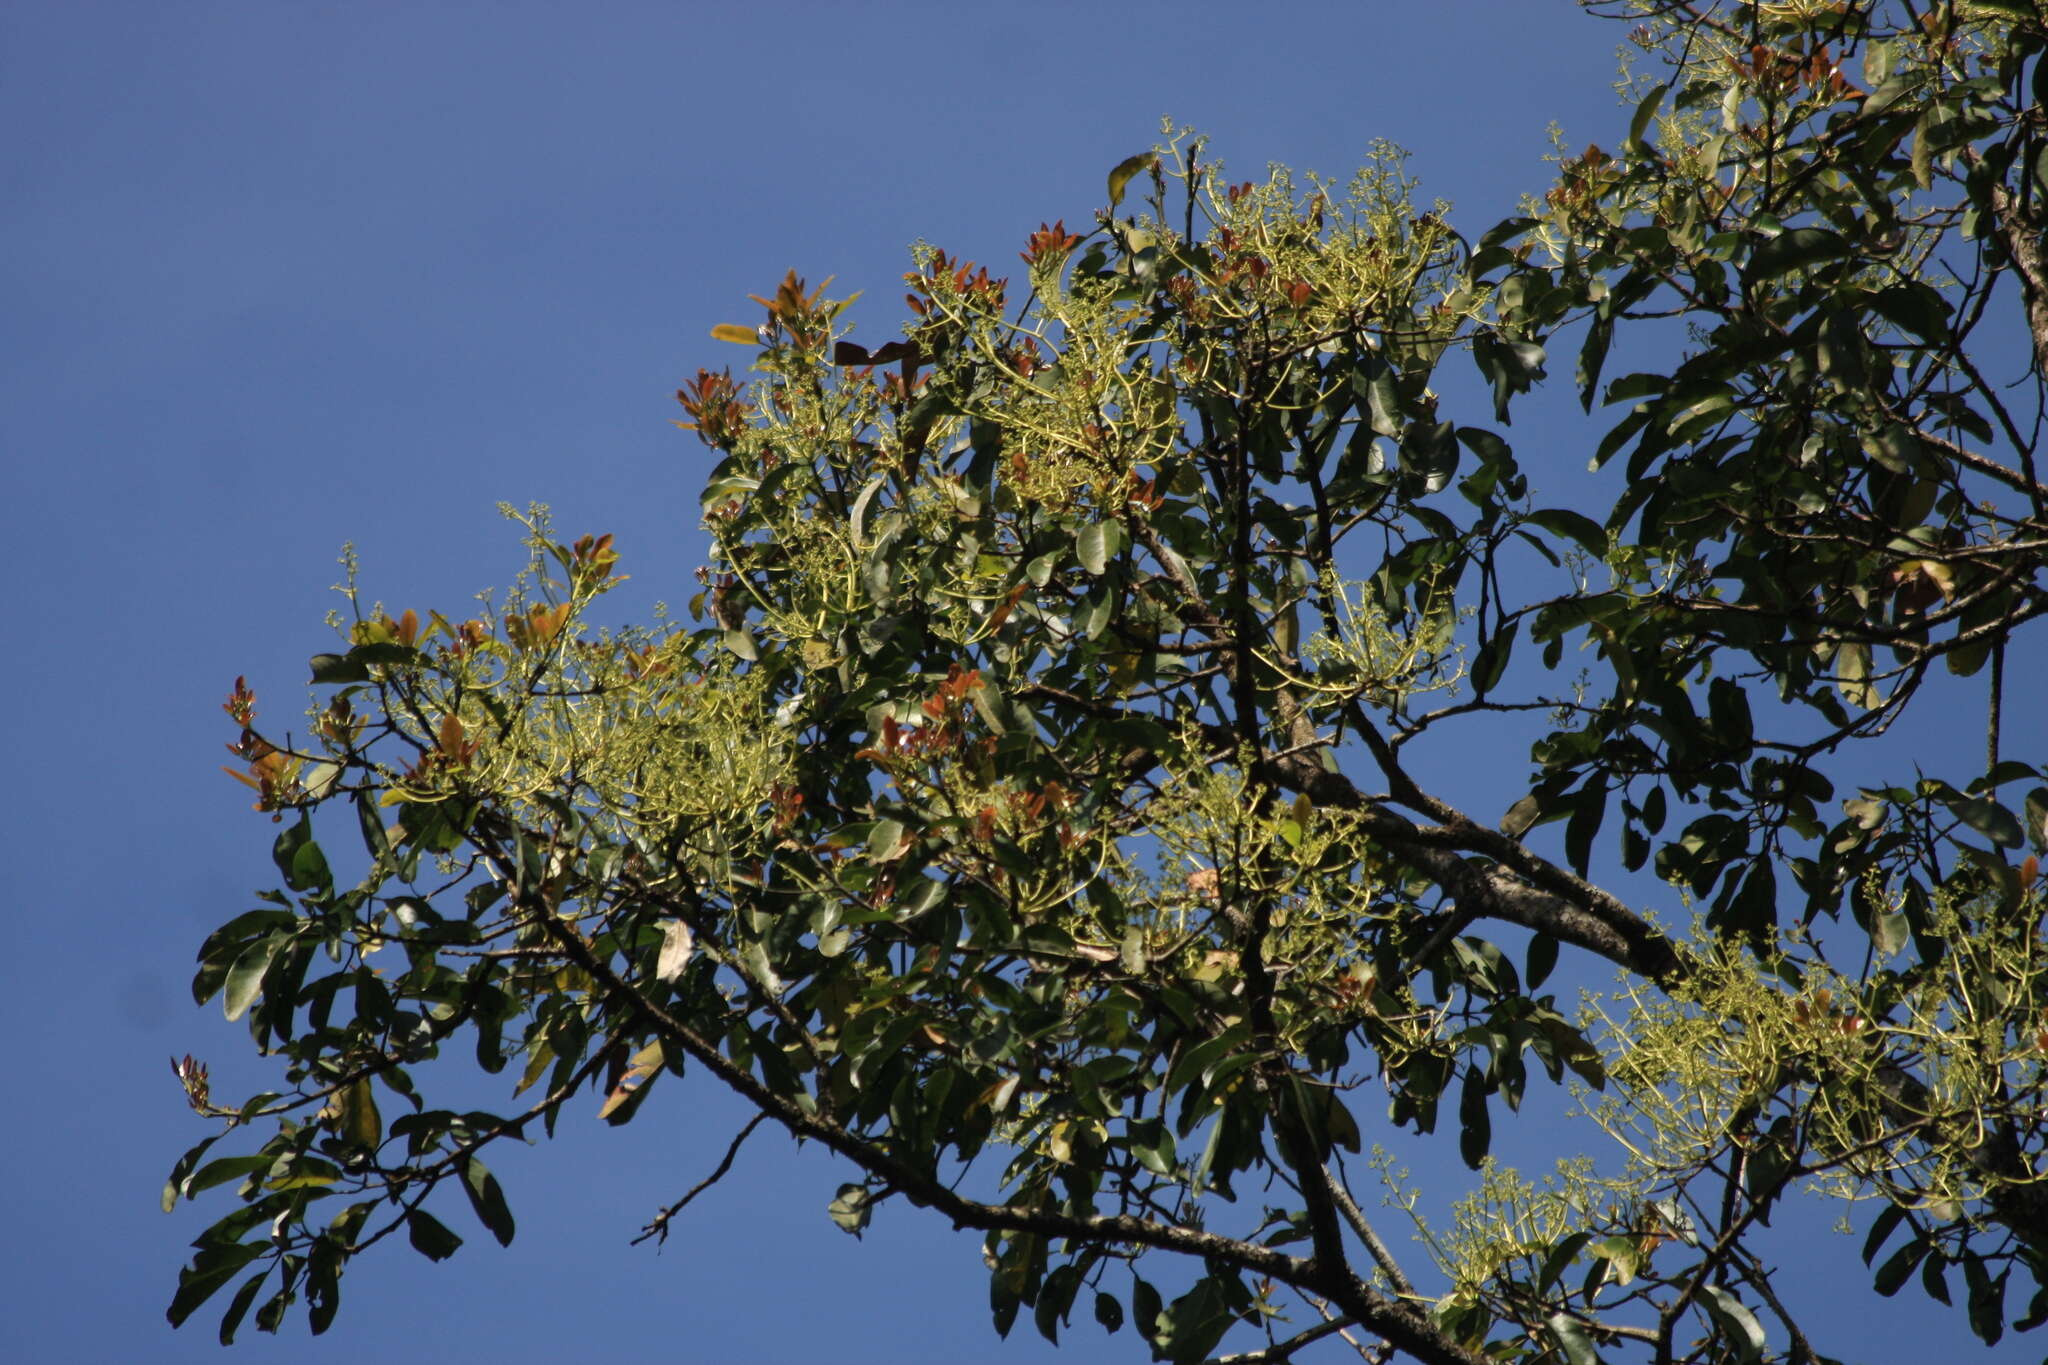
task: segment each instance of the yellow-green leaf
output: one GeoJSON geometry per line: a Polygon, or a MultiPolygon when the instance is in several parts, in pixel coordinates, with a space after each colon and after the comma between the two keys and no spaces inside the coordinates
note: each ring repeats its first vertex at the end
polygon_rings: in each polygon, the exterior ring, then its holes
{"type": "Polygon", "coordinates": [[[1156,153],[1146,152],[1125,159],[1110,172],[1108,178],[1108,191],[1112,210],[1120,203],[1129,180],[1139,173],[1155,164],[1157,159],[1156,153]]]}
{"type": "Polygon", "coordinates": [[[380,1113],[374,1100],[368,1078],[363,1078],[346,1087],[337,1097],[339,1112],[336,1128],[345,1141],[360,1147],[375,1148],[381,1140],[383,1133],[380,1113]]]}
{"type": "Polygon", "coordinates": [[[759,340],[758,334],[753,329],[737,324],[719,324],[711,329],[710,335],[715,339],[740,344],[757,344],[759,340]]]}

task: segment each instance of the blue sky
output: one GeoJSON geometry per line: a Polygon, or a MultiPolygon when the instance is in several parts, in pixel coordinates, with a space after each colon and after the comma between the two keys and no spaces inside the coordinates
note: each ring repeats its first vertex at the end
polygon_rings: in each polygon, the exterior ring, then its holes
{"type": "MultiPolygon", "coordinates": [[[[1109,166],[1154,142],[1163,113],[1212,135],[1215,152],[1249,176],[1272,159],[1342,177],[1381,136],[1413,149],[1412,167],[1468,227],[1487,225],[1544,182],[1551,119],[1577,144],[1614,137],[1614,28],[1559,0],[1241,4],[216,4],[11,3],[0,14],[0,458],[19,579],[1,607],[16,664],[0,677],[13,779],[2,799],[15,940],[0,1011],[9,1044],[8,1223],[0,1287],[0,1357],[22,1361],[221,1360],[208,1311],[174,1335],[161,1314],[207,1206],[157,1212],[163,1172],[206,1129],[186,1112],[164,1058],[192,1051],[213,1064],[219,1096],[264,1085],[243,1028],[192,1007],[185,987],[197,942],[267,882],[270,827],[219,769],[231,731],[218,703],[244,673],[277,718],[298,711],[344,541],[359,546],[368,596],[449,609],[517,572],[521,551],[495,504],[549,501],[563,532],[614,532],[633,580],[623,611],[690,595],[703,448],[669,424],[683,377],[745,358],[706,334],[791,269],[868,293],[856,316],[871,341],[892,334],[908,244],[920,237],[1003,270],[1040,220],[1089,221],[1109,166]]],[[[340,1320],[325,1339],[245,1333],[234,1359],[552,1359],[577,1348],[703,1360],[1045,1359],[1028,1325],[996,1343],[974,1239],[888,1215],[857,1245],[824,1218],[839,1170],[764,1139],[659,1255],[626,1246],[643,1221],[717,1162],[735,1117],[717,1097],[673,1084],[621,1132],[565,1123],[563,1139],[499,1164],[522,1229],[508,1252],[464,1224],[465,1250],[438,1268],[397,1247],[352,1271],[340,1320]]],[[[1930,1309],[1904,1298],[1867,1317],[1858,1339],[1883,1360],[1930,1309]]],[[[1069,1358],[1140,1358],[1133,1341],[1077,1325],[1069,1358]]]]}

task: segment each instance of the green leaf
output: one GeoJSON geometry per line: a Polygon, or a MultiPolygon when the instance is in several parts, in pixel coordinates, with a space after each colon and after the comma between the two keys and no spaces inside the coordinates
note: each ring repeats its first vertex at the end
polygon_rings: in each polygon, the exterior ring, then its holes
{"type": "Polygon", "coordinates": [[[224,1134],[216,1134],[203,1140],[183,1154],[172,1169],[161,1193],[161,1208],[166,1213],[172,1212],[188,1187],[187,1181],[203,1156],[224,1134]]]}
{"type": "Polygon", "coordinates": [[[1475,1066],[1467,1068],[1461,1092],[1459,1149],[1461,1157],[1469,1168],[1477,1170],[1489,1151],[1491,1134],[1490,1119],[1487,1102],[1487,1089],[1482,1072],[1475,1066]]]}
{"type": "Polygon", "coordinates": [[[1218,1281],[1212,1276],[1200,1280],[1185,1294],[1173,1301],[1159,1317],[1159,1334],[1156,1340],[1165,1358],[1177,1364],[1198,1362],[1209,1356],[1234,1319],[1218,1281]]]}
{"type": "Polygon", "coordinates": [[[310,683],[317,685],[335,685],[368,681],[370,676],[367,666],[355,657],[329,653],[321,653],[310,657],[310,683]]]}
{"type": "Polygon", "coordinates": [[[1107,1333],[1113,1335],[1122,1327],[1124,1320],[1124,1312],[1120,1303],[1113,1295],[1098,1291],[1095,1296],[1094,1309],[1095,1320],[1104,1327],[1107,1333]]]}
{"type": "Polygon", "coordinates": [[[1520,620],[1510,620],[1504,628],[1488,636],[1478,652],[1473,665],[1471,680],[1474,690],[1483,696],[1498,685],[1510,660],[1519,630],[1520,620]]]}
{"type": "Polygon", "coordinates": [[[1537,794],[1532,792],[1516,800],[1503,816],[1499,827],[1502,832],[1513,838],[1518,838],[1536,825],[1544,809],[1544,804],[1537,794]]]}
{"type": "Polygon", "coordinates": [[[872,1193],[862,1185],[854,1183],[843,1183],[828,1207],[828,1215],[840,1228],[858,1239],[871,1221],[873,1201],[872,1193]]]}
{"type": "Polygon", "coordinates": [[[333,888],[333,877],[323,851],[317,842],[308,839],[300,843],[293,855],[291,869],[287,876],[287,883],[294,891],[309,892],[322,896],[331,895],[333,888]]]}
{"type": "Polygon", "coordinates": [[[1149,1282],[1134,1274],[1131,1298],[1134,1324],[1137,1330],[1149,1340],[1155,1340],[1159,1334],[1159,1319],[1163,1311],[1162,1295],[1149,1282]]]}
{"type": "Polygon", "coordinates": [[[371,677],[370,666],[375,665],[404,667],[416,665],[421,657],[418,649],[395,641],[384,641],[353,646],[345,655],[321,654],[313,656],[310,662],[311,682],[317,685],[336,685],[369,681],[371,677]]]}
{"type": "Polygon", "coordinates": [[[1751,1365],[1761,1359],[1767,1340],[1763,1327],[1754,1314],[1734,1293],[1719,1285],[1707,1284],[1700,1287],[1700,1298],[1719,1328],[1723,1337],[1734,1350],[1735,1358],[1744,1365],[1751,1365]]]}
{"type": "Polygon", "coordinates": [[[240,1019],[260,993],[263,979],[277,953],[290,942],[287,935],[278,932],[253,944],[237,957],[227,974],[223,991],[223,1010],[228,1020],[240,1019]]]}
{"type": "Polygon", "coordinates": [[[514,1220],[498,1182],[481,1161],[472,1155],[465,1163],[463,1169],[463,1186],[476,1215],[501,1245],[509,1245],[513,1239],[515,1228],[514,1220]]]}
{"type": "Polygon", "coordinates": [[[1896,1294],[1928,1251],[1931,1243],[1923,1237],[1917,1237],[1893,1253],[1875,1273],[1873,1285],[1879,1295],[1889,1297],[1896,1294]]]}
{"type": "Polygon", "coordinates": [[[1099,638],[1107,628],[1114,615],[1116,597],[1109,581],[1098,581],[1077,609],[1073,623],[1074,629],[1083,639],[1093,640],[1099,638]]]}
{"type": "Polygon", "coordinates": [[[1869,303],[1874,310],[1907,333],[1930,345],[1941,345],[1949,340],[1948,305],[1939,292],[1923,282],[1914,280],[1891,286],[1870,296],[1869,303]]]}
{"type": "Polygon", "coordinates": [[[406,1214],[408,1238],[413,1248],[432,1261],[446,1260],[461,1246],[463,1240],[425,1210],[416,1208],[406,1214]]]}
{"type": "Polygon", "coordinates": [[[1639,102],[1631,119],[1626,145],[1631,152],[1646,157],[1654,155],[1654,150],[1645,140],[1645,136],[1670,86],[1667,82],[1656,87],[1643,99],[1639,102]]]}
{"type": "Polygon", "coordinates": [[[1577,360],[1576,375],[1579,382],[1582,409],[1590,414],[1598,388],[1599,381],[1614,334],[1614,324],[1611,317],[1602,315],[1594,318],[1590,323],[1577,360]]]}
{"type": "Polygon", "coordinates": [[[273,843],[272,854],[273,863],[294,890],[305,889],[291,882],[295,860],[299,851],[311,838],[310,815],[301,812],[300,819],[280,830],[273,843]]]}
{"type": "Polygon", "coordinates": [[[1568,509],[1538,509],[1528,515],[1525,520],[1557,535],[1565,537],[1575,542],[1597,559],[1604,559],[1609,551],[1610,541],[1607,531],[1600,524],[1584,514],[1568,509]]]}
{"type": "Polygon", "coordinates": [[[902,822],[894,819],[882,819],[873,822],[867,833],[866,844],[869,857],[874,862],[888,862],[900,857],[906,850],[906,827],[902,822]]]}
{"type": "Polygon", "coordinates": [[[202,1304],[259,1255],[270,1249],[268,1242],[233,1243],[204,1247],[196,1254],[191,1264],[180,1272],[179,1286],[167,1311],[167,1318],[173,1327],[180,1325],[202,1304]]]}
{"type": "Polygon", "coordinates": [[[358,817],[359,827],[367,852],[374,858],[383,858],[390,853],[389,837],[377,806],[368,792],[361,792],[356,795],[354,802],[358,817]]]}
{"type": "Polygon", "coordinates": [[[1084,526],[1076,538],[1076,552],[1082,566],[1090,575],[1100,576],[1111,558],[1118,554],[1122,545],[1122,528],[1115,521],[1097,521],[1084,526]]]}
{"type": "Polygon", "coordinates": [[[1582,1231],[1565,1236],[1545,1254],[1538,1279],[1538,1292],[1548,1290],[1559,1283],[1563,1274],[1593,1239],[1590,1233],[1582,1231]]]}
{"type": "Polygon", "coordinates": [[[1979,797],[1950,802],[1950,807],[1954,814],[1968,826],[2000,847],[2017,848],[2027,842],[2018,818],[2003,805],[1989,798],[1979,797]]]}
{"type": "Polygon", "coordinates": [[[1972,1331],[1988,1346],[1995,1346],[2002,1337],[2005,1327],[2004,1296],[2010,1271],[2005,1268],[1995,1278],[1989,1275],[1982,1257],[1973,1253],[1965,1257],[1963,1263],[1968,1290],[1967,1313],[1972,1331]]]}
{"type": "Polygon", "coordinates": [[[1624,1288],[1632,1283],[1640,1270],[1643,1257],[1641,1244],[1634,1237],[1615,1235],[1590,1244],[1587,1249],[1597,1260],[1607,1262],[1605,1277],[1624,1288]]]}
{"type": "Polygon", "coordinates": [[[237,1331],[249,1307],[270,1273],[267,1267],[251,1277],[240,1286],[222,1318],[218,1332],[219,1343],[224,1347],[232,1345],[237,1331]]]}
{"type": "Polygon", "coordinates": [[[1559,1312],[1549,1317],[1545,1323],[1570,1365],[1599,1365],[1599,1355],[1585,1325],[1567,1313],[1559,1312]]]}
{"type": "Polygon", "coordinates": [[[1892,1203],[1886,1206],[1874,1219],[1863,1246],[1862,1258],[1866,1266],[1870,1264],[1891,1234],[1905,1218],[1905,1208],[1892,1203]]]}
{"type": "Polygon", "coordinates": [[[373,1149],[380,1144],[383,1134],[382,1122],[368,1078],[362,1078],[343,1088],[335,1097],[339,1108],[337,1131],[342,1140],[360,1148],[373,1149]]]}
{"type": "Polygon", "coordinates": [[[1933,1249],[1922,1263],[1920,1277],[1923,1291],[1947,1307],[1953,1305],[1945,1277],[1948,1261],[1946,1256],[1938,1247],[1933,1249]]]}
{"type": "Polygon", "coordinates": [[[273,1153],[222,1158],[208,1163],[181,1184],[179,1192],[188,1199],[206,1190],[243,1176],[270,1169],[277,1159],[273,1153]]]}
{"type": "Polygon", "coordinates": [[[1823,228],[1801,227],[1786,230],[1759,243],[1752,252],[1745,274],[1752,281],[1768,280],[1827,261],[1840,259],[1852,253],[1847,241],[1837,233],[1823,228]]]}

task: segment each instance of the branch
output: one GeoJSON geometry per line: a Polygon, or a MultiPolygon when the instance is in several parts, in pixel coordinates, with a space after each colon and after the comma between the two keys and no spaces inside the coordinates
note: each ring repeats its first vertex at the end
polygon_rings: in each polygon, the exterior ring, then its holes
{"type": "Polygon", "coordinates": [[[640,1236],[633,1239],[632,1245],[638,1245],[651,1237],[655,1237],[658,1246],[665,1244],[669,1222],[702,1193],[720,1181],[730,1170],[739,1151],[746,1140],[769,1116],[764,1112],[757,1112],[734,1138],[717,1167],[676,1202],[664,1208],[643,1230],[640,1236]]]}
{"type": "Polygon", "coordinates": [[[1306,1330],[1289,1339],[1252,1351],[1213,1358],[1209,1365],[1276,1365],[1289,1360],[1300,1350],[1316,1342],[1340,1333],[1353,1323],[1347,1318],[1337,1317],[1306,1330]]]}
{"type": "Polygon", "coordinates": [[[957,1227],[1029,1233],[1090,1243],[1150,1247],[1213,1260],[1327,1296],[1365,1327],[1427,1365],[1488,1365],[1487,1358],[1452,1341],[1421,1313],[1370,1288],[1342,1266],[1326,1267],[1258,1244],[1129,1215],[1074,1215],[1015,1205],[989,1204],[964,1196],[929,1173],[768,1086],[719,1052],[715,1044],[632,985],[557,916],[543,914],[536,917],[570,960],[641,1017],[666,1042],[674,1043],[732,1090],[796,1137],[814,1140],[895,1186],[915,1205],[936,1209],[957,1227]]]}
{"type": "Polygon", "coordinates": [[[1612,894],[1543,859],[1509,836],[1477,823],[1445,804],[1433,803],[1450,817],[1439,827],[1418,826],[1367,797],[1343,774],[1327,770],[1310,755],[1266,759],[1263,776],[1287,789],[1305,793],[1318,804],[1362,811],[1369,834],[1397,850],[1402,859],[1437,883],[1467,911],[1548,934],[1659,983],[1675,979],[1683,968],[1678,954],[1661,932],[1612,894]],[[1481,854],[1493,863],[1469,861],[1459,850],[1481,854]]]}
{"type": "Polygon", "coordinates": [[[1416,1298],[1416,1292],[1390,1251],[1376,1233],[1344,1185],[1326,1172],[1325,1176],[1334,1202],[1380,1268],[1403,1297],[1416,1298]]]}

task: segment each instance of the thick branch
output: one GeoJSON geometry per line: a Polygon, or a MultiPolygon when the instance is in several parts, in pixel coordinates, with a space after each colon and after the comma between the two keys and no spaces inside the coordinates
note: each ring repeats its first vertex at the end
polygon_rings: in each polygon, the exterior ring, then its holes
{"type": "Polygon", "coordinates": [[[1610,893],[1539,857],[1515,840],[1436,802],[1450,818],[1438,827],[1418,826],[1370,800],[1344,775],[1327,770],[1310,754],[1268,759],[1271,780],[1282,787],[1308,794],[1316,804],[1363,811],[1368,832],[1442,887],[1466,912],[1527,927],[1598,955],[1650,980],[1667,981],[1678,975],[1682,964],[1668,940],[1651,924],[1610,893]],[[1480,854],[1493,862],[1475,862],[1458,850],[1480,854]]]}
{"type": "Polygon", "coordinates": [[[2003,185],[1994,184],[1990,189],[1990,201],[2000,237],[2020,277],[2036,373],[2048,378],[2048,252],[2044,252],[2041,225],[2032,214],[2025,212],[2003,185]]]}

